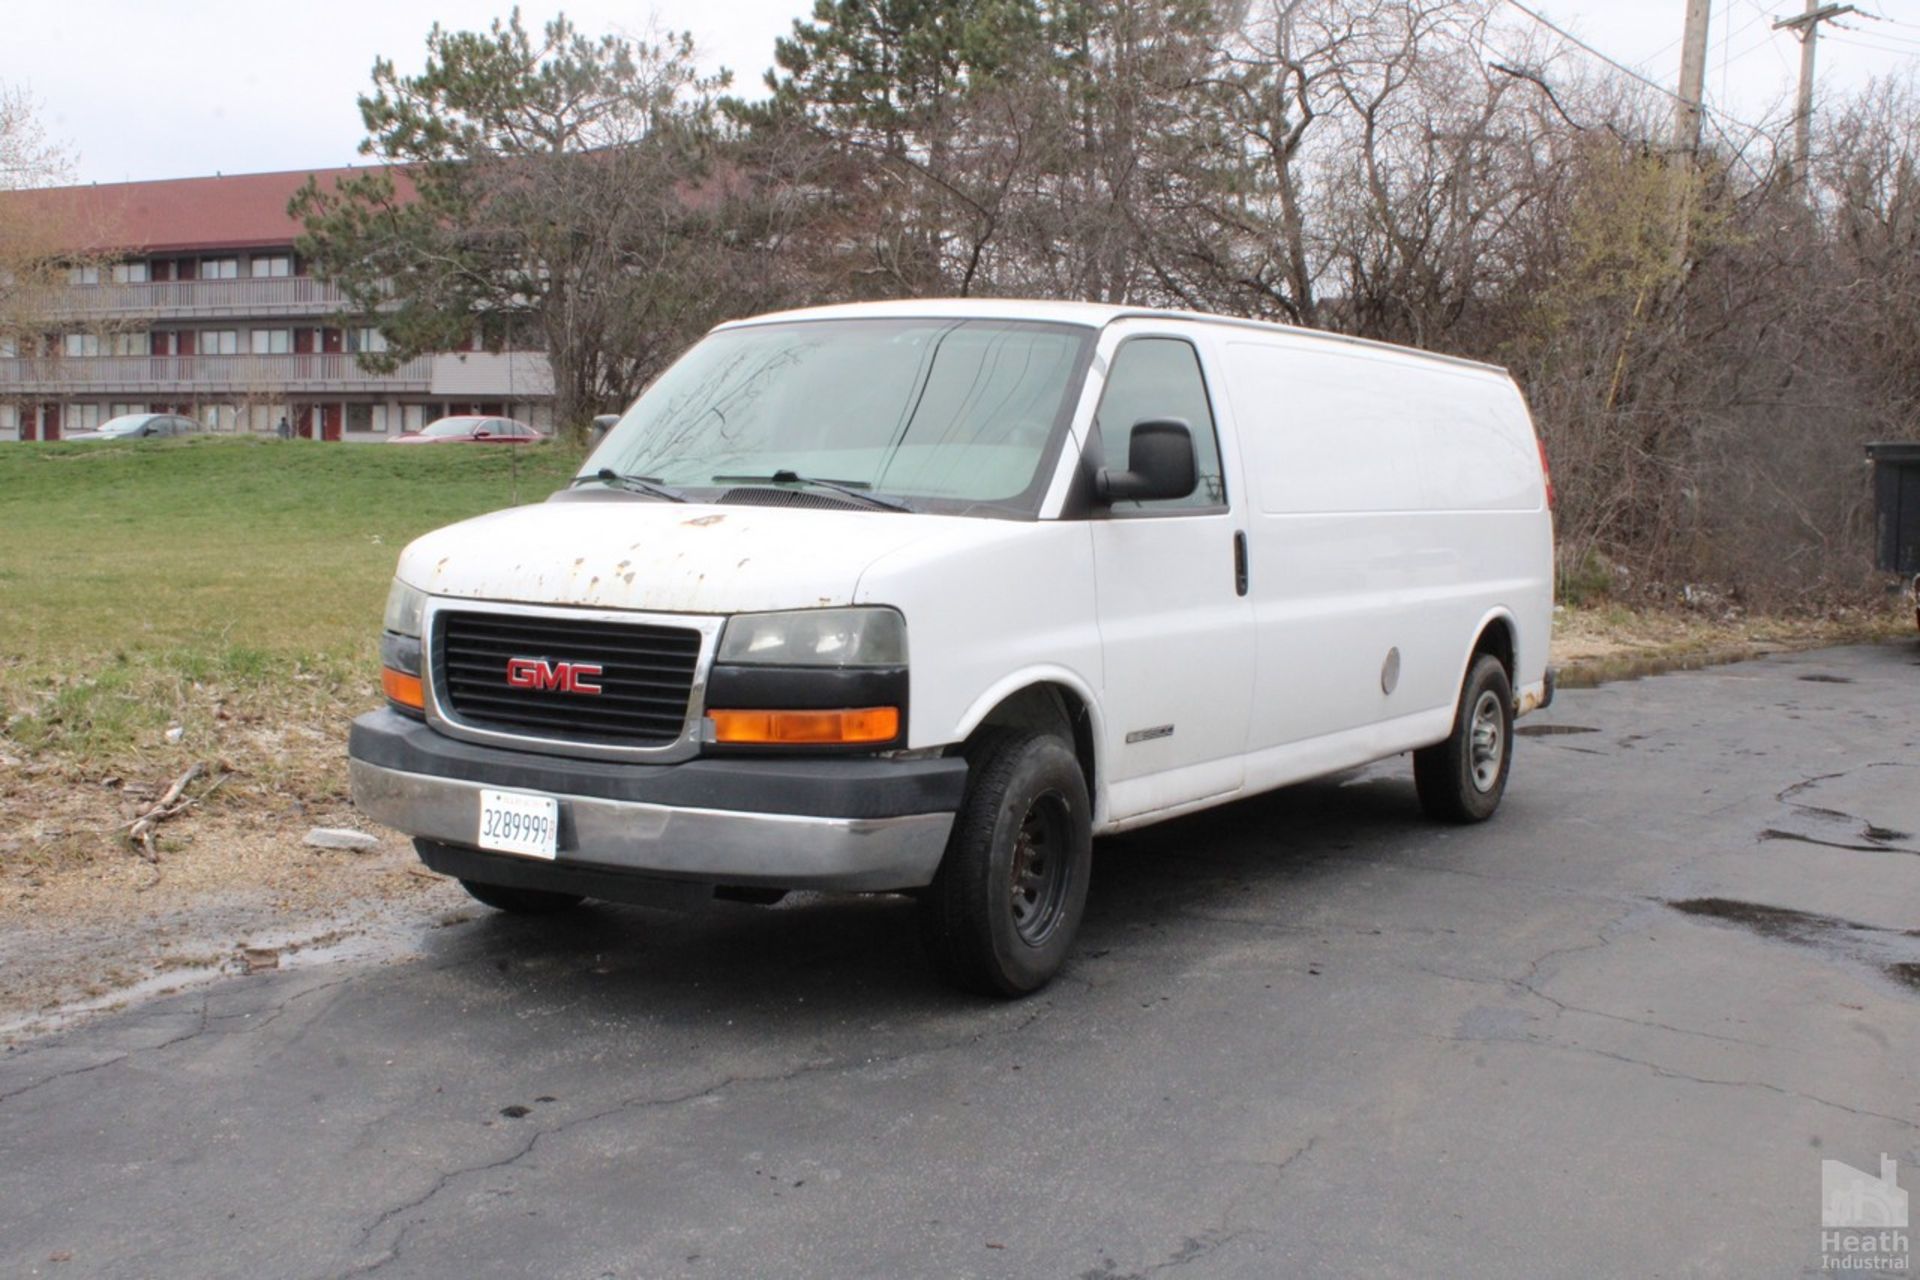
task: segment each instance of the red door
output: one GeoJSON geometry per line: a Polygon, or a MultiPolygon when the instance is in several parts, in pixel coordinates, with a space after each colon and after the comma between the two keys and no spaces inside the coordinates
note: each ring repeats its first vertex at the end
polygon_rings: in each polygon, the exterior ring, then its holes
{"type": "Polygon", "coordinates": [[[58,404],[47,404],[42,407],[42,438],[47,441],[55,441],[60,439],[60,410],[58,404]]]}
{"type": "Polygon", "coordinates": [[[343,406],[338,403],[321,406],[321,438],[325,441],[338,442],[343,439],[343,406]]]}
{"type": "Polygon", "coordinates": [[[321,340],[321,352],[329,354],[338,354],[343,352],[343,330],[336,328],[324,328],[320,330],[321,340]]]}
{"type": "Polygon", "coordinates": [[[35,406],[29,405],[22,405],[19,410],[20,418],[20,439],[24,442],[31,442],[38,439],[37,428],[37,411],[35,406]]]}
{"type": "Polygon", "coordinates": [[[299,437],[305,439],[313,439],[313,407],[309,405],[298,406],[296,413],[296,431],[299,437]]]}

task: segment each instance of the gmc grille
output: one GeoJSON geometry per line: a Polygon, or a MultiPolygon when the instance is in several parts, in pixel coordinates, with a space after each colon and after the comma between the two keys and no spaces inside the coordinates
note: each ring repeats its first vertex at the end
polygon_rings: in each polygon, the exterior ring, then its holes
{"type": "Polygon", "coordinates": [[[435,626],[434,669],[444,703],[453,718],[472,727],[597,744],[643,746],[668,744],[680,737],[687,719],[701,643],[700,632],[683,628],[490,613],[441,612],[435,626]],[[599,665],[598,694],[513,686],[506,680],[509,661],[516,658],[550,662],[599,665]]]}

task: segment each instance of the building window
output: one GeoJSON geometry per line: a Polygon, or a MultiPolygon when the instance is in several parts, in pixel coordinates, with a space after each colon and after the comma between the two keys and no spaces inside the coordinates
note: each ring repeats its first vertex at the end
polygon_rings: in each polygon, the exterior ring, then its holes
{"type": "Polygon", "coordinates": [[[99,281],[99,269],[97,265],[77,265],[69,268],[69,282],[73,285],[97,285],[99,281]]]}
{"type": "Polygon", "coordinates": [[[292,330],[284,329],[253,329],[251,333],[251,352],[256,355],[277,354],[285,354],[291,352],[292,330]]]}
{"type": "Polygon", "coordinates": [[[70,333],[65,335],[63,340],[64,354],[69,357],[91,357],[100,355],[100,342],[98,334],[88,333],[70,333]]]}
{"type": "Polygon", "coordinates": [[[61,425],[66,429],[76,431],[87,431],[97,429],[106,418],[103,405],[96,404],[73,404],[66,406],[61,425]]]}
{"type": "Polygon", "coordinates": [[[197,337],[197,350],[201,355],[233,355],[239,352],[238,334],[236,330],[221,330],[219,331],[200,331],[197,337]]]}
{"type": "Polygon", "coordinates": [[[388,349],[388,344],[383,333],[376,327],[365,327],[348,330],[346,335],[347,351],[351,353],[372,353],[383,352],[388,349]]]}
{"type": "Polygon", "coordinates": [[[111,335],[110,348],[112,354],[123,356],[134,356],[150,354],[149,336],[144,332],[122,332],[111,335]]]}
{"type": "Polygon", "coordinates": [[[233,258],[224,259],[204,259],[200,261],[199,274],[201,279],[238,279],[238,260],[233,258]]]}
{"type": "Polygon", "coordinates": [[[283,255],[275,256],[256,256],[251,259],[251,275],[256,278],[277,277],[288,277],[291,273],[291,257],[283,255]]]}
{"type": "Polygon", "coordinates": [[[111,269],[111,281],[116,284],[135,283],[144,283],[149,281],[149,273],[148,264],[144,261],[114,263],[111,269]]]}
{"type": "Polygon", "coordinates": [[[18,341],[15,337],[0,336],[0,358],[18,358],[18,341]]]}

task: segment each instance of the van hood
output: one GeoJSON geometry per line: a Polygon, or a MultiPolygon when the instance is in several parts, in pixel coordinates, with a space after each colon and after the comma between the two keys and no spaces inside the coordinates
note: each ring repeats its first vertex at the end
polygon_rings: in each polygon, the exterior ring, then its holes
{"type": "Polygon", "coordinates": [[[967,539],[966,527],[1001,523],[988,520],[881,512],[775,508],[615,500],[534,505],[507,509],[437,530],[410,543],[400,558],[398,577],[431,595],[491,601],[708,614],[852,604],[861,575],[876,560],[934,536],[967,539]]]}

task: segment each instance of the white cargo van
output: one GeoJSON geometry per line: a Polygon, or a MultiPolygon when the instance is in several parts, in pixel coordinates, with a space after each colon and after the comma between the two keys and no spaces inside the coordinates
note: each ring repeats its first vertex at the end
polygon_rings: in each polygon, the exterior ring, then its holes
{"type": "Polygon", "coordinates": [[[1497,367],[1232,318],[1078,304],[927,301],[820,308],[721,325],[662,375],[607,434],[570,488],[546,504],[497,512],[422,536],[401,555],[381,643],[389,708],[356,721],[349,746],[355,803],[415,839],[422,859],[498,909],[540,913],[592,899],[773,898],[792,888],[917,894],[931,956],[944,974],[973,990],[1018,995],[1046,983],[1070,950],[1089,887],[1092,839],[1410,750],[1419,800],[1439,820],[1489,818],[1507,785],[1513,718],[1550,698],[1551,521],[1546,466],[1520,392],[1497,367]]]}

